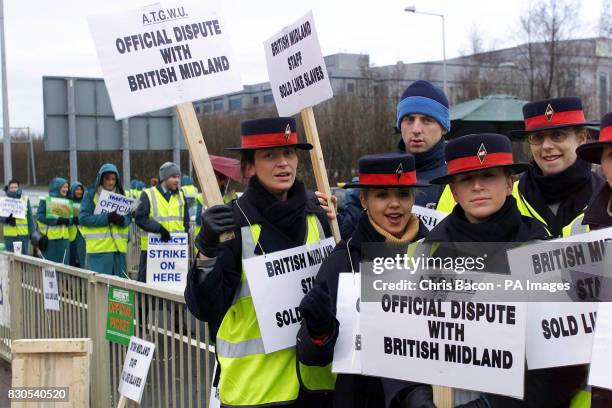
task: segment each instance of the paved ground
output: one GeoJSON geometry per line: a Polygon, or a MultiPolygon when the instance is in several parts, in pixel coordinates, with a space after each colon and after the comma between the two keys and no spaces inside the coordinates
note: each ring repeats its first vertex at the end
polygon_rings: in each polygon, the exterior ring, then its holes
{"type": "Polygon", "coordinates": [[[11,366],[7,362],[0,358],[0,407],[10,407],[10,402],[7,396],[7,394],[11,384],[11,366]]]}

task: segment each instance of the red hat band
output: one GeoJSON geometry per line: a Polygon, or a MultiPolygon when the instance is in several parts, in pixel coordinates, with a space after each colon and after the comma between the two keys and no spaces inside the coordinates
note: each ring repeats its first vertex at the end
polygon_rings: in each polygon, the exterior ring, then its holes
{"type": "Polygon", "coordinates": [[[528,118],[525,119],[525,131],[537,130],[538,128],[556,126],[579,124],[586,122],[583,110],[555,112],[551,109],[545,113],[545,114],[528,118]]]}
{"type": "Polygon", "coordinates": [[[251,135],[243,135],[241,138],[241,148],[257,148],[276,147],[284,145],[293,145],[298,143],[297,133],[294,132],[290,133],[283,132],[279,133],[275,133],[251,135]]]}
{"type": "Polygon", "coordinates": [[[600,142],[612,142],[612,126],[609,126],[602,129],[601,128],[599,139],[600,142]]]}
{"type": "Polygon", "coordinates": [[[393,173],[383,173],[379,174],[371,173],[359,173],[359,183],[366,185],[396,185],[400,186],[404,185],[408,186],[416,184],[417,180],[416,171],[409,171],[411,172],[393,173]]]}
{"type": "Polygon", "coordinates": [[[464,157],[452,160],[447,163],[448,173],[450,175],[461,172],[485,169],[490,167],[513,164],[513,157],[512,153],[504,152],[500,152],[498,153],[488,153],[482,159],[476,155],[472,156],[464,157]]]}

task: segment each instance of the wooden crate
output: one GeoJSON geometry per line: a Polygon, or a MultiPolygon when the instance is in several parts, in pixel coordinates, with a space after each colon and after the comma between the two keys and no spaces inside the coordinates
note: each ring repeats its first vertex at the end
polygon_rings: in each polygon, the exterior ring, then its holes
{"type": "Polygon", "coordinates": [[[13,402],[10,407],[52,407],[56,408],[73,407],[89,407],[90,365],[90,356],[92,352],[92,341],[88,338],[81,339],[34,339],[16,340],[12,342],[12,387],[69,387],[69,402],[44,403],[38,402],[13,402]]]}

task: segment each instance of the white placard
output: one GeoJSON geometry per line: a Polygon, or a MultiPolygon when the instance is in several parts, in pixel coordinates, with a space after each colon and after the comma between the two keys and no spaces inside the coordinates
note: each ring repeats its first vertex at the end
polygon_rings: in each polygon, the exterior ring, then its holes
{"type": "Polygon", "coordinates": [[[98,198],[96,206],[94,210],[94,214],[99,214],[110,213],[115,211],[120,215],[128,215],[132,212],[135,211],[138,204],[137,199],[128,197],[105,190],[102,190],[98,198]]]}
{"type": "Polygon", "coordinates": [[[416,205],[413,205],[411,213],[418,217],[428,230],[430,231],[441,221],[445,218],[448,214],[432,209],[416,205]]]}
{"type": "Polygon", "coordinates": [[[310,107],[333,97],[333,93],[327,69],[323,58],[316,31],[313,15],[311,11],[264,42],[268,73],[271,87],[279,116],[292,116],[305,108],[310,107]]]}
{"type": "Polygon", "coordinates": [[[120,394],[134,401],[140,403],[147,379],[149,369],[155,349],[155,344],[141,339],[132,335],[128,348],[122,371],[118,390],[120,394]]]}
{"type": "Polygon", "coordinates": [[[42,268],[44,303],[44,310],[50,310],[59,311],[60,309],[59,303],[58,282],[56,271],[54,267],[46,267],[42,268]]]}
{"type": "Polygon", "coordinates": [[[9,291],[9,264],[7,255],[0,254],[0,326],[2,326],[10,328],[10,314],[9,291]]]}
{"type": "Polygon", "coordinates": [[[597,329],[595,333],[592,352],[592,361],[590,367],[588,383],[590,385],[604,388],[612,390],[612,376],[611,372],[612,362],[612,303],[608,302],[604,302],[599,304],[597,315],[597,329]]]}
{"type": "Polygon", "coordinates": [[[218,362],[215,359],[215,363],[211,383],[211,388],[208,408],[221,408],[220,398],[219,393],[219,391],[218,387],[214,385],[215,378],[215,374],[217,371],[218,362]]]}
{"type": "Polygon", "coordinates": [[[527,339],[527,364],[530,369],[538,369],[579,364],[588,364],[591,360],[591,353],[596,317],[597,303],[588,300],[596,301],[603,295],[608,285],[602,282],[607,274],[607,281],[611,278],[610,257],[605,257],[605,241],[612,238],[612,227],[587,233],[513,249],[508,252],[508,259],[512,275],[534,284],[567,284],[574,287],[569,294],[561,290],[553,294],[546,294],[548,302],[542,300],[542,293],[534,292],[528,306],[527,339]]]}
{"type": "Polygon", "coordinates": [[[187,233],[171,233],[171,239],[167,242],[162,241],[160,234],[153,234],[149,233],[148,238],[146,283],[152,285],[160,287],[165,289],[183,293],[186,286],[187,275],[188,271],[188,237],[187,233]]]}
{"type": "Polygon", "coordinates": [[[333,249],[335,245],[334,239],[330,237],[313,244],[309,244],[243,260],[243,265],[246,275],[266,353],[271,353],[275,351],[295,346],[296,336],[300,326],[301,318],[298,307],[303,296],[313,287],[320,265],[333,249]]]}
{"type": "Polygon", "coordinates": [[[336,317],[340,324],[338,336],[334,349],[334,356],[332,364],[332,372],[337,373],[361,374],[361,339],[359,319],[359,303],[361,291],[361,280],[359,272],[354,274],[350,273],[340,273],[338,277],[338,289],[337,298],[336,317]]]}
{"type": "Polygon", "coordinates": [[[0,197],[0,217],[8,217],[12,214],[14,218],[18,218],[22,219],[26,218],[27,208],[27,203],[19,199],[12,198],[8,197],[0,197]]]}
{"type": "Polygon", "coordinates": [[[89,17],[89,24],[116,119],[169,107],[185,102],[189,102],[242,90],[242,85],[237,61],[231,48],[226,21],[222,14],[220,1],[211,0],[203,2],[185,1],[156,3],[142,8],[89,17]]]}
{"type": "Polygon", "coordinates": [[[386,377],[486,392],[522,398],[523,392],[525,363],[524,359],[526,310],[523,303],[512,303],[440,302],[428,299],[434,303],[422,304],[423,298],[404,297],[404,302],[370,302],[360,301],[361,332],[362,336],[362,372],[366,375],[386,377]],[[467,317],[471,313],[477,317],[480,307],[497,309],[495,321],[489,322],[481,316],[478,321],[467,317]],[[472,309],[463,318],[463,312],[472,309]],[[419,314],[418,310],[427,312],[419,314]]]}

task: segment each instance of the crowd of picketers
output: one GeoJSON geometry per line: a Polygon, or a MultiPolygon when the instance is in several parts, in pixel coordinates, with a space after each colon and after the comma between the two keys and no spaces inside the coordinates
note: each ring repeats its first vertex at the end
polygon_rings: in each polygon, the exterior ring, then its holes
{"type": "MultiPolygon", "coordinates": [[[[193,316],[211,325],[219,368],[216,377],[222,407],[282,405],[288,407],[383,407],[422,408],[435,407],[431,385],[362,375],[332,374],[331,364],[339,329],[336,305],[339,272],[359,271],[364,243],[459,242],[496,242],[515,243],[564,237],[612,226],[612,112],[603,116],[600,123],[587,122],[580,98],[564,97],[530,102],[523,106],[524,126],[512,135],[530,145],[531,163],[515,163],[508,135],[481,133],[444,140],[450,129],[449,104],[443,90],[422,79],[410,85],[401,96],[394,125],[400,136],[396,151],[362,156],[357,163],[359,176],[344,186],[347,190],[341,215],[334,210],[335,199],[320,192],[309,192],[298,178],[299,150],[309,150],[313,146],[300,140],[294,118],[263,118],[242,122],[240,147],[227,148],[240,154],[242,175],[248,182],[243,196],[225,195],[226,204],[203,208],[196,210],[195,259],[189,271],[184,297],[193,316]],[[331,235],[329,221],[338,217],[342,239],[321,266],[314,286],[299,303],[302,320],[295,347],[266,354],[243,266],[244,259],[313,243],[331,235]],[[412,211],[416,205],[448,214],[430,232],[412,211]],[[220,241],[221,234],[233,232],[234,239],[220,241]]],[[[47,219],[44,200],[38,207],[35,227],[32,219],[3,218],[8,250],[11,241],[23,238],[25,246],[33,230],[38,232],[37,246],[46,259],[81,265],[98,272],[124,275],[129,224],[133,222],[144,231],[161,234],[162,239],[169,239],[171,232],[188,231],[187,195],[181,188],[179,167],[169,162],[160,167],[158,185],[124,192],[116,166],[104,164],[90,189],[57,177],[50,184],[49,195],[80,201],[80,214],[72,218],[47,219]],[[138,197],[140,202],[133,216],[93,213],[102,189],[138,197]]],[[[588,365],[526,371],[524,400],[484,392],[461,408],[498,407],[612,407],[611,393],[601,389],[585,389],[588,365]]],[[[147,242],[144,238],[138,279],[144,281],[147,242]]],[[[24,199],[17,183],[8,183],[7,195],[24,199]]]]}

